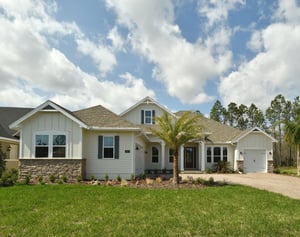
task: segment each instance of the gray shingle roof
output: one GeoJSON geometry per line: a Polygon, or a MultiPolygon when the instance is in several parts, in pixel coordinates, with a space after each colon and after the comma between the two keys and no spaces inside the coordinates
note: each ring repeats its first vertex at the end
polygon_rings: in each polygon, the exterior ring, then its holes
{"type": "Polygon", "coordinates": [[[13,122],[17,120],[32,110],[32,108],[26,108],[8,107],[0,107],[0,137],[10,138],[12,139],[16,138],[12,135],[17,131],[9,129],[9,125],[13,122]]]}
{"type": "MultiPolygon", "coordinates": [[[[213,142],[218,143],[224,143],[235,140],[233,139],[240,136],[245,132],[240,130],[224,124],[218,122],[208,118],[201,116],[199,120],[199,124],[202,126],[202,130],[203,134],[206,134],[208,139],[213,142]]],[[[175,114],[175,115],[180,117],[185,111],[180,111],[176,113],[175,114]]]]}
{"type": "Polygon", "coordinates": [[[128,121],[109,110],[100,105],[99,105],[97,106],[96,106],[85,109],[80,110],[73,112],[74,115],[89,126],[97,127],[102,128],[136,128],[138,127],[128,121]]]}

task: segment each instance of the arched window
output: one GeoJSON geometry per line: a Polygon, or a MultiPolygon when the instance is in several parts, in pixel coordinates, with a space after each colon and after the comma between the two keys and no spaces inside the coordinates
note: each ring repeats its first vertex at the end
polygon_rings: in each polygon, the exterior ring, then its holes
{"type": "Polygon", "coordinates": [[[156,147],[152,147],[152,163],[158,163],[159,159],[159,151],[156,147]]]}

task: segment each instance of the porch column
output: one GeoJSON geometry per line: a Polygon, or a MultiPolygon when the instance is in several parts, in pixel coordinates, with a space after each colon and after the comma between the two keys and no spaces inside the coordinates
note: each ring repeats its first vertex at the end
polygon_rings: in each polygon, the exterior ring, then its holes
{"type": "Polygon", "coordinates": [[[165,142],[161,141],[161,168],[162,170],[165,169],[166,165],[165,167],[165,142]]]}
{"type": "Polygon", "coordinates": [[[180,147],[180,171],[184,171],[184,147],[182,144],[180,147]]]}
{"type": "Polygon", "coordinates": [[[205,142],[203,141],[201,141],[201,155],[202,153],[201,157],[202,155],[201,164],[201,171],[205,171],[205,160],[206,158],[205,153],[206,155],[205,150],[205,142]]]}

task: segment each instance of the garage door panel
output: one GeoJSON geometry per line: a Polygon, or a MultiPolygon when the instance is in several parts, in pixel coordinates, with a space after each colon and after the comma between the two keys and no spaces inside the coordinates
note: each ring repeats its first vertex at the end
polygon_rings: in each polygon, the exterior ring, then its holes
{"type": "Polygon", "coordinates": [[[244,172],[247,173],[265,173],[266,171],[267,164],[266,155],[266,151],[264,150],[245,150],[244,155],[244,172]]]}

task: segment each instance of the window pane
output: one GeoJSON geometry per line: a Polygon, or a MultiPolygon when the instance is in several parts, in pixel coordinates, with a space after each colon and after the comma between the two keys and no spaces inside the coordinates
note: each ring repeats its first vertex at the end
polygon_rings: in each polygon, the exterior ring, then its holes
{"type": "Polygon", "coordinates": [[[211,147],[208,147],[207,150],[207,162],[210,163],[211,161],[211,147]]]}
{"type": "Polygon", "coordinates": [[[146,118],[147,117],[151,117],[151,111],[150,110],[146,110],[145,113],[146,118]]]}
{"type": "Polygon", "coordinates": [[[48,147],[36,147],[35,150],[35,157],[48,157],[48,147]]]}
{"type": "Polygon", "coordinates": [[[66,155],[65,156],[66,152],[65,153],[66,148],[64,147],[53,147],[53,157],[65,157],[66,155]]]}
{"type": "Polygon", "coordinates": [[[53,135],[53,145],[66,145],[66,136],[64,135],[53,135]]]}
{"type": "Polygon", "coordinates": [[[46,145],[46,147],[49,143],[49,136],[47,135],[36,135],[36,145],[42,146],[46,145]]]}
{"type": "Polygon", "coordinates": [[[169,162],[172,163],[173,163],[173,162],[174,157],[173,159],[174,151],[173,149],[169,149],[169,162]]]}
{"type": "Polygon", "coordinates": [[[151,124],[152,122],[152,111],[150,110],[146,110],[145,113],[145,124],[151,124]]]}
{"type": "Polygon", "coordinates": [[[113,148],[104,148],[104,158],[113,158],[113,148]]]}
{"type": "Polygon", "coordinates": [[[221,159],[221,148],[219,147],[214,147],[214,162],[216,163],[220,161],[221,159]]]}
{"type": "Polygon", "coordinates": [[[158,149],[156,147],[152,147],[152,155],[158,155],[158,149]]]}
{"type": "Polygon", "coordinates": [[[227,163],[227,147],[223,147],[223,161],[226,161],[227,163]]]}
{"type": "Polygon", "coordinates": [[[113,147],[114,139],[114,137],[112,136],[108,136],[110,137],[106,137],[102,138],[104,139],[104,146],[107,147],[113,147]]]}

